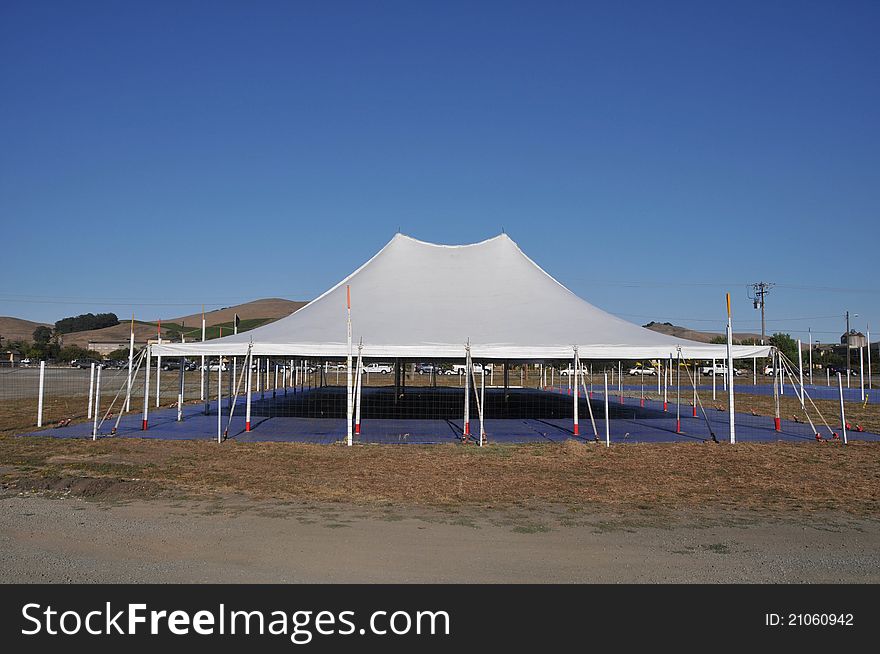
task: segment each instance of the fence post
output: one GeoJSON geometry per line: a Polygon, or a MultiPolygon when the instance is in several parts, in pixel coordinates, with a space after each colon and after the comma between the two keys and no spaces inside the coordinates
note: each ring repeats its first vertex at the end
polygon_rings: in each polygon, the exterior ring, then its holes
{"type": "Polygon", "coordinates": [[[101,375],[101,367],[98,365],[96,373],[95,399],[94,404],[93,429],[92,439],[96,441],[97,437],[98,424],[100,409],[100,397],[101,375]]]}
{"type": "Polygon", "coordinates": [[[843,390],[841,373],[837,372],[839,391],[839,398],[840,416],[842,433],[843,443],[847,445],[847,434],[843,390]]]}
{"type": "Polygon", "coordinates": [[[44,393],[45,371],[45,361],[40,361],[39,385],[38,398],[37,423],[36,427],[42,427],[44,393]]]}
{"type": "Polygon", "coordinates": [[[87,418],[90,419],[92,418],[93,405],[93,398],[95,375],[95,365],[93,361],[90,365],[90,371],[89,394],[88,403],[87,418]]]}

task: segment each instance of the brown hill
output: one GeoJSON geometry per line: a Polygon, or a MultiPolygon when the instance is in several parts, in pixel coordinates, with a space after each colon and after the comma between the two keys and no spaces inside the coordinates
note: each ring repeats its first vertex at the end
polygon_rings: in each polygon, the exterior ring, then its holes
{"type": "MultiPolygon", "coordinates": [[[[276,298],[262,299],[205,313],[207,326],[231,322],[237,312],[242,320],[257,319],[264,319],[271,322],[286,316],[307,303],[276,298]]],[[[100,329],[77,332],[63,335],[63,344],[86,347],[89,342],[128,342],[130,327],[129,321],[123,321],[118,325],[100,329]]],[[[157,336],[157,327],[152,324],[146,324],[135,322],[135,343],[143,343],[157,336]]],[[[163,323],[173,323],[195,329],[201,326],[201,313],[170,319],[163,319],[163,323]]],[[[164,338],[168,336],[168,331],[163,327],[162,332],[164,338]]]]}
{"type": "MultiPolygon", "coordinates": [[[[307,303],[302,301],[294,301],[278,298],[267,298],[216,310],[205,312],[206,325],[210,326],[221,323],[227,323],[232,321],[236,312],[243,320],[252,319],[266,319],[273,321],[289,315],[307,303]]],[[[171,322],[193,327],[200,327],[202,314],[198,313],[169,320],[171,322]]]]}
{"type": "MultiPolygon", "coordinates": [[[[694,330],[681,326],[672,325],[671,323],[663,323],[651,322],[643,326],[657,332],[681,338],[700,342],[709,343],[713,339],[724,336],[724,333],[705,332],[694,330]]],[[[760,342],[760,335],[751,333],[740,333],[734,332],[733,337],[734,341],[740,341],[750,339],[754,339],[760,342]]]]}
{"type": "Polygon", "coordinates": [[[36,328],[40,326],[53,326],[12,317],[0,317],[0,337],[2,337],[2,344],[4,345],[11,341],[24,341],[31,342],[33,339],[33,333],[36,328]]]}

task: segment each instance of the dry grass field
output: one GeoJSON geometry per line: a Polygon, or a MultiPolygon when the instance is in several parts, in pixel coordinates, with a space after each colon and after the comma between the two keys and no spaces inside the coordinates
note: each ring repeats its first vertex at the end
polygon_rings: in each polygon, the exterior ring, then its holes
{"type": "Polygon", "coordinates": [[[471,505],[478,507],[548,503],[615,511],[674,511],[743,509],[775,514],[838,511],[862,517],[878,517],[880,511],[880,444],[856,443],[846,447],[835,444],[668,444],[603,446],[578,443],[475,447],[447,446],[361,446],[352,448],[291,443],[225,443],[108,439],[97,441],[7,437],[0,439],[0,478],[7,489],[53,491],[104,498],[201,497],[234,493],[258,499],[301,500],[377,505],[389,504],[419,506],[471,505]]]}

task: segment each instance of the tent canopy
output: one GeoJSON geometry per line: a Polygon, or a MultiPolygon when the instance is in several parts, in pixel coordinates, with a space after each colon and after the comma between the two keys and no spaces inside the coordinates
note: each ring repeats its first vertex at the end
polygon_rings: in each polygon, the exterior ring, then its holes
{"type": "MultiPolygon", "coordinates": [[[[571,359],[576,346],[582,359],[628,359],[677,357],[692,359],[726,358],[726,346],[701,343],[654,332],[604,312],[575,295],[525,255],[511,238],[504,234],[475,244],[451,246],[434,244],[398,234],[363,266],[313,301],[287,317],[245,333],[204,342],[153,345],[153,355],[245,355],[251,347],[253,355],[328,358],[348,355],[347,332],[346,285],[351,289],[352,334],[355,345],[363,340],[363,356],[381,358],[463,358],[468,344],[475,359],[571,359]]],[[[769,356],[770,346],[733,346],[733,357],[769,356]]]]}

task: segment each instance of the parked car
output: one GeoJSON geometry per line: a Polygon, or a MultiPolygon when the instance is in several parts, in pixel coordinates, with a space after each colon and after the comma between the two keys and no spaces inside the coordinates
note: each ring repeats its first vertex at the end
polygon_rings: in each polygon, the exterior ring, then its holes
{"type": "Polygon", "coordinates": [[[199,366],[198,369],[202,370],[202,369],[215,372],[219,370],[220,371],[225,372],[229,369],[226,361],[220,364],[213,362],[204,366],[199,366]]]}
{"type": "MultiPolygon", "coordinates": [[[[173,370],[180,370],[180,358],[169,358],[167,359],[163,358],[162,363],[162,369],[166,371],[173,370]]],[[[195,371],[198,367],[196,363],[185,358],[184,370],[189,371],[195,371]]]]}
{"type": "Polygon", "coordinates": [[[70,362],[70,366],[76,368],[83,369],[90,368],[93,363],[98,367],[106,368],[106,363],[95,359],[84,358],[82,359],[75,359],[70,362]]]}
{"type": "MultiPolygon", "coordinates": [[[[726,375],[728,371],[726,364],[716,363],[714,366],[710,364],[702,367],[700,370],[701,374],[706,375],[726,375]]],[[[742,370],[734,368],[733,372],[735,376],[739,376],[745,373],[742,370]]]]}
{"type": "Polygon", "coordinates": [[[648,366],[636,366],[628,370],[628,374],[632,376],[651,375],[656,375],[657,373],[656,369],[652,367],[648,366]]]}
{"type": "Polygon", "coordinates": [[[834,365],[830,365],[826,367],[831,376],[835,376],[839,373],[846,378],[847,371],[845,366],[834,365]]]}
{"type": "Polygon", "coordinates": [[[416,372],[421,375],[422,374],[442,374],[442,369],[438,365],[430,363],[422,363],[416,365],[416,372]]]}
{"type": "Polygon", "coordinates": [[[362,366],[362,372],[369,373],[376,373],[391,374],[394,369],[392,365],[383,363],[369,363],[369,364],[362,366]]]}

